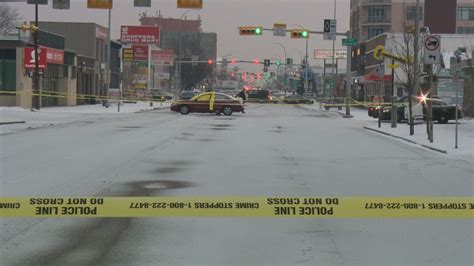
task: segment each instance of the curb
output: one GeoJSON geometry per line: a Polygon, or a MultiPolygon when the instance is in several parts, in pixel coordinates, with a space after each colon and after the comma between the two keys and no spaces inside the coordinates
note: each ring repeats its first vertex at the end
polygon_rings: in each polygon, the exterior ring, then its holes
{"type": "Polygon", "coordinates": [[[24,121],[11,121],[7,122],[0,122],[0,125],[4,125],[15,124],[23,124],[26,122],[24,121]]]}
{"type": "Polygon", "coordinates": [[[431,150],[444,154],[448,154],[448,152],[444,150],[440,149],[434,148],[430,146],[416,142],[412,140],[402,137],[391,134],[386,132],[368,127],[364,126],[363,128],[367,130],[368,130],[382,134],[388,136],[395,138],[400,139],[413,144],[418,145],[431,150]]]}

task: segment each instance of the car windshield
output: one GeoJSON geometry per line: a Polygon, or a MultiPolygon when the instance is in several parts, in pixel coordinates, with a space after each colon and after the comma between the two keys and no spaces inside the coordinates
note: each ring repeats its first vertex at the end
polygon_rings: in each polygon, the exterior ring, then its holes
{"type": "Polygon", "coordinates": [[[474,265],[474,59],[474,0],[105,0],[0,0],[0,265],[138,265],[474,265]]]}

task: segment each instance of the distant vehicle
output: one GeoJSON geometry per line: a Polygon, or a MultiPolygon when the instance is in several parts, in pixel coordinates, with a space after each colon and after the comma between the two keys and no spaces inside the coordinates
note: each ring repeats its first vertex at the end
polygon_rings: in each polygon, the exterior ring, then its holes
{"type": "Polygon", "coordinates": [[[293,104],[314,104],[314,100],[310,98],[304,96],[296,95],[291,95],[284,97],[283,100],[284,103],[293,104]]]}
{"type": "Polygon", "coordinates": [[[278,103],[278,98],[274,98],[271,91],[266,89],[262,89],[258,90],[249,90],[248,93],[248,97],[247,101],[249,102],[268,103],[278,103]]]}
{"type": "Polygon", "coordinates": [[[192,91],[185,91],[181,92],[178,96],[178,100],[188,100],[199,94],[198,92],[192,91]]]}
{"type": "Polygon", "coordinates": [[[240,112],[244,113],[244,106],[235,98],[229,95],[221,93],[216,93],[215,96],[214,106],[213,110],[210,110],[210,101],[212,92],[207,92],[195,96],[188,100],[180,100],[172,103],[170,110],[172,111],[179,112],[184,115],[195,112],[198,113],[222,113],[225,115],[229,116],[236,112],[240,112]]]}
{"type": "Polygon", "coordinates": [[[153,100],[157,100],[162,101],[167,100],[171,100],[173,99],[173,95],[170,93],[168,93],[160,89],[151,89],[150,93],[152,97],[153,100]]]}
{"type": "MultiPolygon", "coordinates": [[[[437,121],[440,124],[446,124],[450,120],[455,120],[456,108],[455,106],[450,106],[441,100],[434,98],[432,100],[432,117],[433,121],[437,121]]],[[[417,102],[413,107],[413,113],[414,119],[425,119],[425,121],[427,117],[426,108],[426,104],[417,102]]],[[[405,120],[408,120],[408,108],[405,109],[404,116],[405,120]]],[[[462,111],[459,107],[458,112],[458,118],[462,118],[462,111]]]]}

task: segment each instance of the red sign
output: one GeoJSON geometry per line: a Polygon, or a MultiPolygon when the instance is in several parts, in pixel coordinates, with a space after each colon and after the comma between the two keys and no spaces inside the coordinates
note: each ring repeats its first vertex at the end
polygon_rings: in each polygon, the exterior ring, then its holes
{"type": "Polygon", "coordinates": [[[134,61],[148,61],[148,46],[144,46],[134,45],[132,46],[134,57],[134,61]]]}
{"type": "Polygon", "coordinates": [[[64,51],[52,48],[48,48],[42,47],[42,49],[46,49],[46,61],[47,63],[56,64],[60,64],[60,65],[64,64],[64,51]]]}
{"type": "Polygon", "coordinates": [[[142,44],[155,44],[159,45],[160,41],[160,31],[159,27],[145,26],[121,26],[121,43],[142,44]]]}
{"type": "MultiPolygon", "coordinates": [[[[369,75],[364,76],[364,80],[367,81],[379,81],[381,80],[381,76],[373,74],[369,74],[369,75]]],[[[386,81],[390,81],[392,80],[392,76],[390,75],[384,75],[383,80],[386,81]]]]}
{"type": "Polygon", "coordinates": [[[151,60],[153,65],[159,65],[168,66],[172,66],[174,63],[174,57],[175,55],[174,50],[152,50],[151,53],[151,60]]]}
{"type": "MultiPolygon", "coordinates": [[[[32,47],[26,47],[24,50],[24,67],[28,69],[36,68],[35,67],[35,49],[32,47]]],[[[38,52],[39,66],[40,69],[44,69],[46,68],[47,60],[47,53],[46,48],[38,48],[38,52]]]]}

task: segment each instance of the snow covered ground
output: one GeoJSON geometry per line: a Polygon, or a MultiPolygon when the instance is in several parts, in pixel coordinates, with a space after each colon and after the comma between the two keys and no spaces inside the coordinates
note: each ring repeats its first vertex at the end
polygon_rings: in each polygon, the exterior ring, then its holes
{"type": "Polygon", "coordinates": [[[4,123],[25,121],[25,123],[5,124],[0,125],[0,135],[9,134],[15,132],[48,126],[52,126],[77,122],[87,122],[88,120],[107,117],[121,116],[121,115],[163,108],[168,108],[171,104],[167,102],[162,103],[158,102],[154,102],[153,107],[150,107],[149,102],[139,102],[135,103],[126,103],[120,106],[120,112],[118,112],[117,104],[113,103],[109,108],[106,108],[100,104],[92,105],[69,106],[59,107],[49,107],[43,108],[39,111],[32,111],[18,107],[0,107],[0,123],[4,123]]]}
{"type": "MultiPolygon", "coordinates": [[[[455,158],[464,160],[469,162],[474,163],[474,119],[470,118],[464,118],[459,120],[458,129],[458,149],[454,149],[455,143],[455,122],[450,120],[448,124],[439,124],[435,122],[433,126],[434,138],[433,144],[428,140],[426,132],[426,124],[421,122],[415,125],[415,134],[412,136],[409,135],[409,127],[407,123],[401,123],[397,124],[397,128],[391,128],[390,121],[382,121],[381,127],[378,129],[378,120],[368,116],[367,109],[351,108],[351,113],[354,117],[350,120],[360,124],[361,127],[366,127],[387,133],[399,137],[413,141],[419,144],[414,146],[425,145],[429,147],[447,152],[448,156],[454,156],[455,158]]],[[[318,103],[311,105],[302,105],[304,109],[321,111],[318,103]]],[[[333,108],[327,112],[337,112],[341,114],[345,114],[345,107],[340,110],[333,108]]],[[[407,142],[400,138],[400,141],[407,142]]]]}

